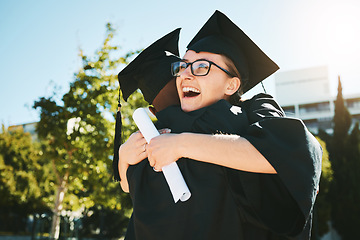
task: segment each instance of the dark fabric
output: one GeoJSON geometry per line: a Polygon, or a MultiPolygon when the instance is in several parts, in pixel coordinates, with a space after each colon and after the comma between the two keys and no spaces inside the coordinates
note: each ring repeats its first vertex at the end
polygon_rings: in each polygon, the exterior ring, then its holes
{"type": "MultiPolygon", "coordinates": [[[[321,170],[322,149],[320,145],[313,135],[309,132],[301,120],[283,117],[284,113],[281,108],[270,95],[264,94],[260,94],[244,104],[244,108],[248,114],[248,119],[251,124],[246,134],[242,136],[254,145],[257,149],[272,165],[276,169],[278,177],[296,202],[302,212],[302,218],[297,219],[296,228],[293,232],[298,232],[308,221],[311,225],[311,218],[312,210],[315,200],[320,178],[321,170]]],[[[267,221],[271,222],[271,218],[267,221]]]]}
{"type": "Polygon", "coordinates": [[[216,103],[204,108],[199,109],[194,111],[185,113],[181,109],[179,105],[171,106],[164,110],[159,112],[156,114],[158,121],[156,124],[158,128],[170,127],[173,133],[191,132],[196,133],[209,133],[214,134],[221,133],[236,134],[245,133],[249,124],[246,114],[241,107],[232,105],[225,100],[221,100],[216,103]]]}
{"type": "MultiPolygon", "coordinates": [[[[269,134],[261,134],[253,129],[262,121],[273,121],[272,119],[283,118],[283,111],[269,95],[259,94],[252,99],[246,101],[239,107],[234,107],[225,101],[220,101],[208,107],[184,114],[177,106],[170,107],[158,113],[157,127],[162,128],[166,127],[171,128],[173,133],[190,132],[237,134],[245,137],[254,144],[276,169],[278,174],[262,174],[245,172],[189,159],[179,159],[177,162],[192,194],[191,198],[185,202],[174,203],[170,192],[162,173],[155,173],[146,160],[129,167],[127,174],[134,211],[127,231],[126,240],[139,239],[258,239],[308,239],[310,229],[312,205],[315,195],[311,192],[318,176],[312,169],[317,169],[319,162],[300,159],[305,154],[299,153],[300,157],[288,156],[289,152],[279,153],[284,147],[272,143],[274,136],[265,141],[269,134]],[[295,170],[291,162],[296,166],[301,166],[297,173],[296,177],[290,178],[285,166],[290,165],[291,172],[295,170]],[[273,146],[273,148],[258,146],[263,144],[273,146]],[[305,189],[299,190],[299,185],[305,189]],[[312,162],[315,166],[308,166],[312,162]]],[[[292,132],[293,126],[296,130],[300,120],[291,121],[280,130],[286,132],[294,138],[303,138],[303,142],[293,140],[289,143],[305,145],[290,148],[299,151],[322,151],[312,145],[318,146],[317,142],[306,142],[310,137],[304,139],[299,130],[292,132]]],[[[271,132],[272,124],[262,124],[264,132],[271,132]]],[[[314,153],[306,157],[321,158],[321,153],[314,153]]]]}

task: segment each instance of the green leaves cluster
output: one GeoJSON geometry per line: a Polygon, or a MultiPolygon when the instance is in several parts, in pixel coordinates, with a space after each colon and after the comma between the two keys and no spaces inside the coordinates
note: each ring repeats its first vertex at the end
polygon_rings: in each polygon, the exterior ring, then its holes
{"type": "Polygon", "coordinates": [[[0,137],[0,206],[4,207],[25,206],[34,209],[41,207],[44,203],[40,200],[42,195],[41,183],[43,180],[43,171],[41,163],[41,158],[42,152],[39,147],[39,145],[33,145],[30,133],[24,133],[21,127],[10,132],[3,127],[0,137]]]}
{"type": "Polygon", "coordinates": [[[45,212],[49,210],[46,204],[46,198],[53,194],[52,190],[49,186],[49,182],[46,176],[47,174],[46,162],[44,162],[42,157],[43,153],[39,143],[34,143],[29,133],[24,133],[22,127],[13,128],[8,131],[3,127],[0,136],[0,224],[0,232],[22,232],[26,230],[26,220],[29,214],[36,212],[45,212]]]}

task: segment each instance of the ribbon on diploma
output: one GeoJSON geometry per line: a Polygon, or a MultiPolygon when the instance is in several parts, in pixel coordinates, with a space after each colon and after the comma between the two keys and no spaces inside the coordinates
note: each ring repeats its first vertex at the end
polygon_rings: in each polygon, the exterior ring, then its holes
{"type": "MultiPolygon", "coordinates": [[[[175,162],[163,167],[162,170],[173,197],[175,204],[179,200],[183,201],[183,202],[189,199],[191,195],[190,191],[176,162],[175,162]]],[[[133,119],[147,142],[148,144],[151,139],[159,135],[160,135],[158,131],[151,120],[149,116],[144,108],[139,108],[134,111],[133,115],[133,119]]]]}

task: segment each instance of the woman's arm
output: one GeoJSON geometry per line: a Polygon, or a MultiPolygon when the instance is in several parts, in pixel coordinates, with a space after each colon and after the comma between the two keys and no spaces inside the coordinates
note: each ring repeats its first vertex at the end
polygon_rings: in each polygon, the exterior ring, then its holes
{"type": "Polygon", "coordinates": [[[182,157],[189,158],[195,160],[219,165],[239,170],[251,172],[264,173],[276,173],[276,171],[261,153],[249,142],[244,138],[237,135],[215,135],[205,134],[184,133],[180,134],[165,134],[152,139],[150,143],[147,147],[147,152],[150,164],[158,170],[162,169],[162,167],[171,163],[182,157]]]}
{"type": "Polygon", "coordinates": [[[147,154],[145,150],[146,142],[145,138],[143,136],[140,132],[134,132],[125,143],[120,146],[119,151],[119,161],[118,165],[120,177],[121,179],[120,184],[124,192],[129,192],[129,188],[126,175],[127,170],[129,166],[129,165],[133,165],[138,163],[143,160],[147,157],[147,154]]]}

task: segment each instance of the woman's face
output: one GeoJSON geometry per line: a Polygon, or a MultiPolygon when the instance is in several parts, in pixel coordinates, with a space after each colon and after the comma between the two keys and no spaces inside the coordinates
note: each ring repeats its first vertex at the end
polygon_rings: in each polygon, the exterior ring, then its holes
{"type": "MultiPolygon", "coordinates": [[[[240,85],[233,86],[233,78],[217,67],[212,65],[209,72],[206,76],[193,76],[189,65],[185,70],[176,80],[176,84],[182,110],[186,112],[193,111],[210,105],[222,99],[228,99],[229,96],[236,92],[240,85]],[[234,90],[230,88],[237,88],[234,90]]],[[[184,56],[183,60],[190,63],[200,59],[205,59],[213,62],[225,69],[229,70],[222,55],[206,52],[201,52],[197,53],[189,49],[184,56]]]]}

